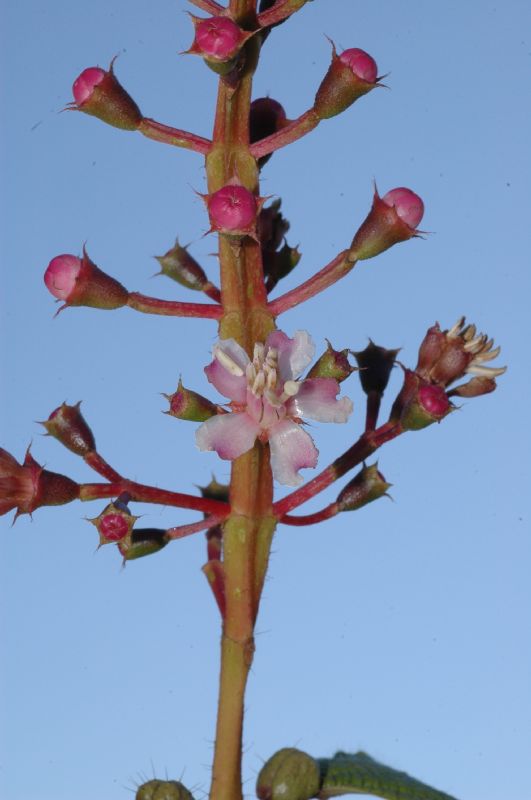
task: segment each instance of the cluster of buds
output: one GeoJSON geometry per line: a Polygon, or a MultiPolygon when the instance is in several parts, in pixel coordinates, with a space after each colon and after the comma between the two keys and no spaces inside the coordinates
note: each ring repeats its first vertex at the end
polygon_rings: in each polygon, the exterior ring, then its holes
{"type": "Polygon", "coordinates": [[[391,411],[391,421],[399,423],[403,430],[419,430],[435,422],[439,422],[455,408],[451,401],[452,397],[476,397],[492,392],[496,387],[495,379],[506,371],[506,367],[490,367],[485,364],[498,356],[500,347],[493,349],[494,341],[484,334],[477,335],[476,326],[471,324],[467,325],[463,316],[450,329],[442,331],[437,323],[429,329],[420,347],[417,366],[414,371],[405,369],[404,383],[391,411]],[[473,377],[465,383],[450,389],[451,384],[468,374],[473,377]]]}

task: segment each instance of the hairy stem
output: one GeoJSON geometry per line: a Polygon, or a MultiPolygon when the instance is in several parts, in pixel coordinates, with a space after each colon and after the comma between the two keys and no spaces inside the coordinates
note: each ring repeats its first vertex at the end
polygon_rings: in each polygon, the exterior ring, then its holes
{"type": "Polygon", "coordinates": [[[170,301],[151,297],[135,292],[131,292],[128,297],[127,305],[131,308],[142,313],[160,315],[216,319],[220,319],[222,315],[222,307],[218,305],[181,302],[170,301]]]}
{"type": "Polygon", "coordinates": [[[206,155],[209,151],[212,145],[211,141],[195,134],[168,126],[149,118],[143,118],[137,130],[148,138],[163,143],[187,149],[190,149],[201,154],[206,155]]]}

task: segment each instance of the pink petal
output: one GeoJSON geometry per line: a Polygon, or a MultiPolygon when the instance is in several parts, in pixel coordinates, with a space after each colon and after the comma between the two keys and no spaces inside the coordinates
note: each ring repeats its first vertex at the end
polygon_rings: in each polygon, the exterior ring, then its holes
{"type": "Polygon", "coordinates": [[[271,453],[271,461],[273,476],[279,483],[292,486],[299,486],[303,481],[302,476],[298,474],[298,469],[317,466],[318,452],[311,437],[300,425],[289,420],[285,419],[278,423],[270,430],[269,441],[271,453]]]}
{"type": "Polygon", "coordinates": [[[296,331],[294,337],[291,339],[281,331],[275,331],[269,335],[266,341],[267,346],[277,348],[279,356],[279,372],[283,381],[296,379],[313,360],[315,352],[315,347],[309,334],[305,331],[296,331]]]}
{"type": "Polygon", "coordinates": [[[218,342],[215,347],[222,351],[233,362],[240,368],[243,374],[240,376],[232,374],[217,358],[214,358],[211,364],[204,369],[205,373],[209,382],[213,384],[220,393],[234,401],[244,403],[246,399],[247,380],[245,376],[245,370],[249,362],[249,359],[244,349],[233,339],[225,339],[218,342]]]}
{"type": "Polygon", "coordinates": [[[352,412],[353,404],[349,397],[336,398],[340,390],[338,382],[331,378],[315,378],[303,381],[297,394],[289,402],[287,407],[288,413],[294,416],[305,417],[323,422],[345,423],[352,412]]]}
{"type": "Polygon", "coordinates": [[[196,431],[196,444],[201,451],[215,451],[222,459],[233,460],[252,448],[260,429],[257,423],[246,413],[229,413],[212,417],[202,424],[196,431]]]}

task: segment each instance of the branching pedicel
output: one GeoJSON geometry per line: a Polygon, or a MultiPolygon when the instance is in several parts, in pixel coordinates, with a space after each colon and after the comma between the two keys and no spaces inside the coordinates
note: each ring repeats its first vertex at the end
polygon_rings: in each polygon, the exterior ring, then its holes
{"type": "MultiPolygon", "coordinates": [[[[106,123],[175,146],[187,148],[205,157],[208,191],[202,196],[212,232],[219,236],[220,287],[210,281],[201,267],[179,243],[158,259],[163,273],[181,285],[204,294],[209,302],[195,303],[163,300],[131,292],[93,263],[86,253],[53,257],[43,277],[48,290],[66,307],[79,305],[109,310],[126,306],[144,313],[216,319],[220,335],[204,373],[223,399],[208,399],[182,385],[168,397],[170,416],[199,423],[195,436],[199,450],[212,450],[232,463],[230,487],[213,482],[197,496],[144,485],[122,476],[100,456],[92,433],[77,406],[61,405],[43,424],[49,434],[79,456],[105,481],[82,484],[42,468],[27,451],[23,465],[0,449],[0,512],[31,513],[40,506],[103,499],[112,501],[92,520],[103,544],[115,543],[125,561],[156,553],[172,540],[206,530],[207,562],[203,568],[222,616],[220,693],[210,800],[242,800],[241,764],[244,694],[254,650],[254,629],[276,524],[309,525],[360,507],[385,495],[389,485],[375,464],[364,463],[380,446],[404,433],[442,421],[454,409],[453,398],[471,398],[493,391],[504,369],[487,366],[499,353],[492,340],[461,320],[445,331],[436,323],[425,334],[414,369],[403,367],[404,381],[387,421],[379,423],[380,402],[399,351],[370,344],[363,352],[337,351],[330,345],[311,367],[316,349],[308,332],[283,333],[277,326],[278,316],[344,278],[360,260],[372,258],[395,244],[416,237],[424,209],[422,200],[408,188],[396,188],[381,195],[375,190],[371,209],[349,245],[313,276],[273,300],[268,294],[299,263],[300,255],[284,238],[289,226],[280,211],[280,201],[259,196],[259,172],[273,152],[292,143],[378,86],[377,65],[371,56],[357,47],[333,53],[331,65],[317,90],[313,108],[291,121],[280,104],[271,98],[251,99],[252,82],[261,48],[272,29],[304,6],[305,0],[231,0],[228,9],[211,0],[192,0],[208,17],[191,16],[195,37],[188,52],[199,55],[220,78],[212,141],[146,118],[115,76],[113,68],[88,67],[74,82],[71,108],[97,117],[106,123]],[[354,409],[339,385],[355,370],[348,356],[355,356],[366,400],[365,427],[358,439],[306,484],[300,470],[317,467],[318,451],[304,424],[304,419],[345,424],[354,409]],[[199,521],[165,530],[138,527],[129,505],[138,501],[200,511],[199,521]],[[358,466],[359,470],[341,490],[336,500],[311,515],[292,515],[294,510],[358,466]],[[299,488],[274,503],[273,481],[299,488]]],[[[264,800],[302,800],[359,792],[387,798],[450,800],[448,796],[379,763],[363,753],[338,753],[332,758],[316,759],[289,747],[276,752],[258,776],[257,795],[264,800]]],[[[180,782],[154,779],[138,787],[137,800],[169,800],[192,797],[180,782]]]]}

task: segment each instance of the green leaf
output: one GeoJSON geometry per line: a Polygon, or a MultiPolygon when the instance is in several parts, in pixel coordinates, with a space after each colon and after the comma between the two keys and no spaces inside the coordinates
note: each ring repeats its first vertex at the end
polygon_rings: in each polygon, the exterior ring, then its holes
{"type": "Polygon", "coordinates": [[[323,779],[319,796],[320,800],[346,794],[361,794],[372,795],[389,800],[456,800],[456,798],[434,789],[402,772],[386,766],[375,760],[362,751],[352,754],[339,751],[330,759],[318,759],[323,779]]]}

